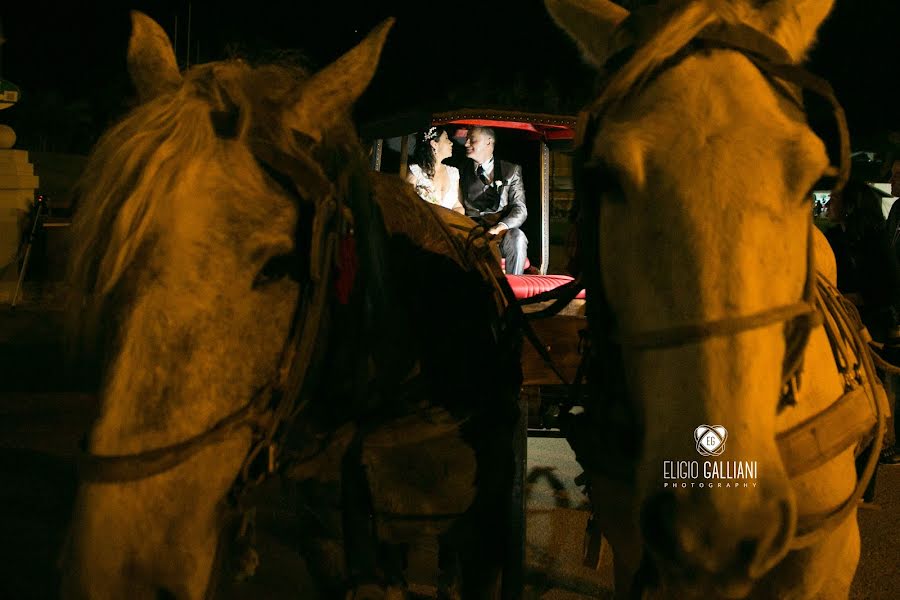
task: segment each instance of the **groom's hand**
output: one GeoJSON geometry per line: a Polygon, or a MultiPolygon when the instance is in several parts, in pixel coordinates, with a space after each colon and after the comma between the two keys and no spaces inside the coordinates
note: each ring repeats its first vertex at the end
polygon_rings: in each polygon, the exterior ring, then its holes
{"type": "Polygon", "coordinates": [[[489,229],[487,233],[494,236],[498,236],[508,230],[508,227],[504,223],[500,222],[494,226],[489,229]]]}

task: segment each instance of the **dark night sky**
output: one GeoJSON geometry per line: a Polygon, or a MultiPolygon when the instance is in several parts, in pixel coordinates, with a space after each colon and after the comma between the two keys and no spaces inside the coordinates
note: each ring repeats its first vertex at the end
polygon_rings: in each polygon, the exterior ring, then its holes
{"type": "MultiPolygon", "coordinates": [[[[399,18],[387,42],[379,73],[358,107],[361,118],[419,104],[445,108],[448,101],[470,105],[501,103],[512,93],[532,97],[527,102],[566,108],[580,104],[590,87],[588,71],[580,64],[574,46],[550,21],[540,0],[430,2],[339,2],[326,0],[275,2],[245,0],[241,2],[191,2],[191,51],[195,55],[197,41],[202,62],[223,57],[229,47],[250,56],[266,48],[299,49],[310,67],[319,68],[358,42],[370,28],[389,15],[399,18]],[[485,64],[479,73],[473,72],[472,63],[485,64]]],[[[16,122],[26,103],[46,102],[52,91],[62,105],[77,103],[90,114],[87,130],[121,113],[129,90],[124,59],[129,28],[128,8],[136,8],[155,18],[172,36],[177,15],[179,60],[184,60],[189,2],[185,0],[118,2],[62,2],[6,0],[0,9],[6,44],[2,49],[2,77],[19,85],[24,92],[21,104],[0,113],[0,122],[16,122]]],[[[836,9],[820,32],[820,43],[811,56],[811,70],[831,80],[848,113],[852,132],[857,140],[900,130],[900,96],[897,91],[900,68],[900,3],[896,0],[838,0],[836,9]]]]}

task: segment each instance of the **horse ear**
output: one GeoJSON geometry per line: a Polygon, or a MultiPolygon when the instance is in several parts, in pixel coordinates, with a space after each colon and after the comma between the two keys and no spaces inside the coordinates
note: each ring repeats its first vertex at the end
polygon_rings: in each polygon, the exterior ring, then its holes
{"type": "Polygon", "coordinates": [[[314,75],[305,83],[295,104],[287,113],[285,125],[291,129],[307,135],[317,141],[321,141],[323,132],[343,118],[347,116],[352,106],[369,84],[375,72],[386,37],[395,19],[388,18],[377,26],[360,44],[345,54],[336,61],[314,75]]]}
{"type": "Polygon", "coordinates": [[[128,47],[128,70],[139,96],[141,102],[145,102],[165,93],[170,93],[178,89],[183,82],[167,33],[152,19],[139,11],[131,11],[132,31],[128,47]]]}
{"type": "Polygon", "coordinates": [[[623,20],[629,15],[629,11],[607,0],[545,0],[545,6],[557,25],[567,33],[577,44],[584,58],[599,69],[606,61],[610,53],[614,32],[623,20]]]}
{"type": "Polygon", "coordinates": [[[807,51],[815,41],[816,33],[819,27],[831,10],[834,4],[834,0],[775,0],[765,4],[759,10],[769,34],[785,48],[795,62],[799,63],[804,59],[807,51]]]}

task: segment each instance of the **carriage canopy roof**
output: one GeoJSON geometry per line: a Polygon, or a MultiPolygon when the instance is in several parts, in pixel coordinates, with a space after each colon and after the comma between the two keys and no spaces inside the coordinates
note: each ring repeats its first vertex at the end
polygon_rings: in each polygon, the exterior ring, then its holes
{"type": "Polygon", "coordinates": [[[523,131],[535,139],[542,139],[547,141],[570,140],[574,138],[577,118],[573,115],[560,115],[497,109],[460,109],[434,113],[423,111],[411,112],[369,122],[360,126],[360,133],[364,138],[375,139],[400,136],[422,130],[431,125],[458,125],[462,127],[482,126],[523,131]]]}

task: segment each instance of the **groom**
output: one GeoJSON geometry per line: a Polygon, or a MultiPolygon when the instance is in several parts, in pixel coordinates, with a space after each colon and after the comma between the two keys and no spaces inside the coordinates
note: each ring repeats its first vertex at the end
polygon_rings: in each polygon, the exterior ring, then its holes
{"type": "Polygon", "coordinates": [[[460,170],[460,184],[466,215],[488,228],[488,233],[503,236],[500,242],[500,254],[506,261],[506,273],[511,274],[523,274],[527,252],[527,238],[520,229],[527,216],[521,170],[520,165],[494,159],[495,132],[488,127],[475,127],[469,130],[465,146],[468,159],[460,170]]]}

